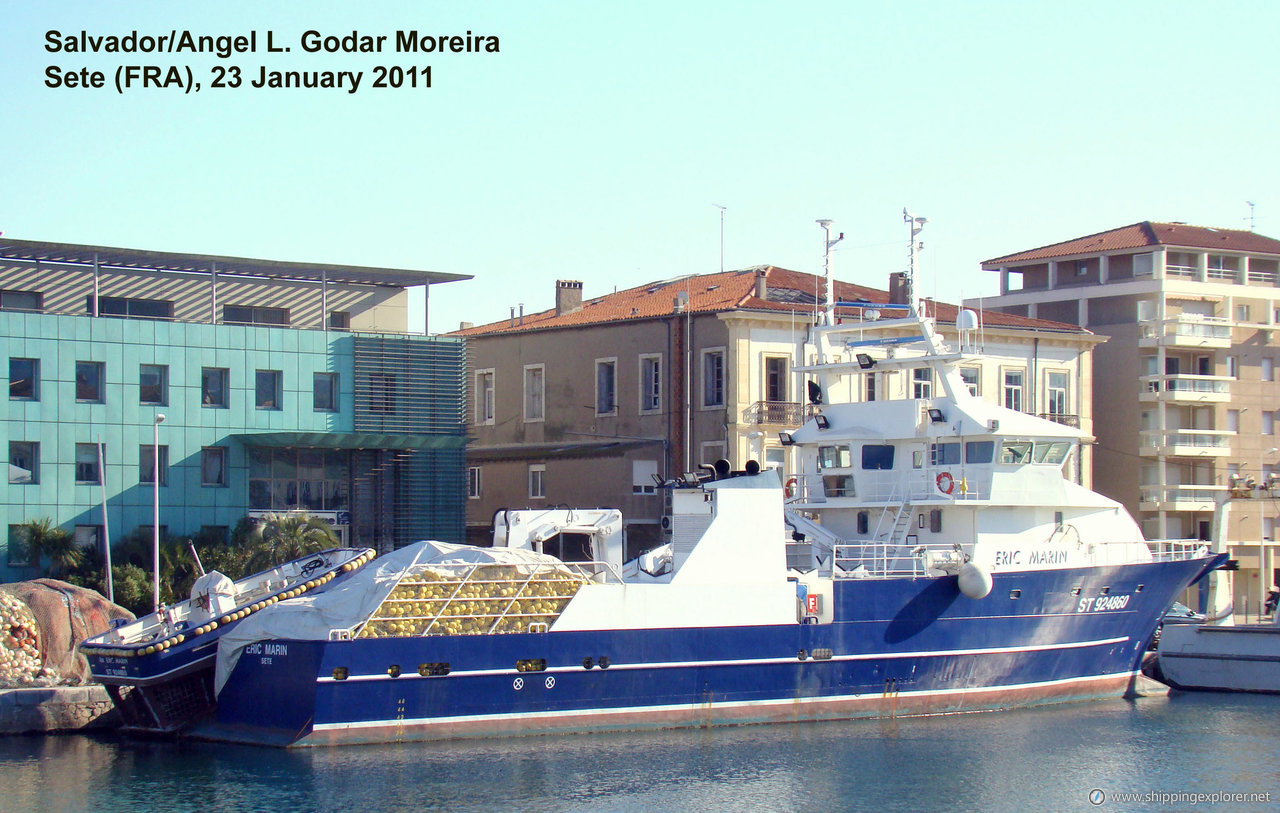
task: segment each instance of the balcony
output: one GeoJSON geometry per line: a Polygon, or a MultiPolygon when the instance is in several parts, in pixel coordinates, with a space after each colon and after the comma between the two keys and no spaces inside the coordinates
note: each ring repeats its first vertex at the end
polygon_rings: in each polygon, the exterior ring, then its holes
{"type": "Polygon", "coordinates": [[[807,405],[795,402],[777,401],[758,401],[743,411],[742,416],[743,423],[755,425],[770,425],[800,427],[813,411],[807,405]]]}
{"type": "Polygon", "coordinates": [[[1080,418],[1078,414],[1056,413],[1040,413],[1037,417],[1070,427],[1075,428],[1080,428],[1080,418]]]}
{"type": "Polygon", "coordinates": [[[1174,277],[1196,279],[1199,273],[1197,266],[1167,264],[1165,267],[1165,273],[1166,277],[1174,277]]]}
{"type": "Polygon", "coordinates": [[[1210,512],[1215,509],[1218,498],[1227,492],[1227,486],[1191,484],[1187,485],[1146,486],[1140,487],[1140,502],[1139,509],[1143,511],[1169,511],[1210,512]]]}
{"type": "Polygon", "coordinates": [[[1189,314],[1184,314],[1177,317],[1143,326],[1143,333],[1139,343],[1141,347],[1155,347],[1159,345],[1200,349],[1217,348],[1226,349],[1232,346],[1231,328],[1229,319],[1189,314]]]}
{"type": "Polygon", "coordinates": [[[1167,430],[1162,433],[1158,429],[1141,432],[1140,454],[1144,456],[1197,457],[1225,457],[1231,455],[1231,443],[1237,432],[1212,430],[1167,430]]]}
{"type": "Polygon", "coordinates": [[[1229,402],[1231,397],[1230,385],[1235,379],[1228,376],[1184,375],[1182,374],[1144,376],[1140,378],[1142,389],[1138,400],[1145,402],[1159,401],[1200,404],[1229,402]]]}

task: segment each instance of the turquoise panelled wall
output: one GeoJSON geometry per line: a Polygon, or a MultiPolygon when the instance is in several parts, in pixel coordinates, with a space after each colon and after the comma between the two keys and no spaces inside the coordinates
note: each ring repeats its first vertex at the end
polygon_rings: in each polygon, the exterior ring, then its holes
{"type": "MultiPolygon", "coordinates": [[[[103,525],[99,485],[76,483],[76,444],[105,443],[105,477],[110,535],[113,541],[152,521],[152,485],[141,481],[141,449],[152,446],[154,417],[163,412],[159,444],[168,447],[168,482],[161,489],[161,523],[172,534],[191,534],[205,525],[231,526],[248,511],[247,448],[231,436],[261,432],[351,432],[356,429],[357,397],[356,336],[345,332],[27,313],[0,312],[0,373],[7,378],[12,357],[39,360],[38,399],[24,401],[0,396],[0,446],[8,456],[11,441],[39,443],[38,483],[0,481],[2,528],[46,516],[65,528],[103,525]],[[104,375],[101,404],[76,401],[76,362],[100,362],[104,375]],[[161,406],[140,403],[140,366],[167,365],[167,403],[161,406]],[[204,486],[201,482],[201,449],[210,446],[226,447],[229,470],[226,487],[204,486]],[[225,368],[229,379],[227,407],[201,405],[202,368],[225,368]],[[337,412],[317,411],[313,403],[313,374],[337,373],[339,391],[337,412]],[[259,370],[280,372],[280,408],[261,408],[255,405],[255,376],[259,370]]],[[[427,384],[441,389],[419,397],[411,420],[382,431],[462,436],[464,343],[456,338],[395,335],[391,340],[397,357],[443,359],[460,371],[427,384]]],[[[411,535],[431,529],[437,538],[462,542],[464,467],[461,453],[433,453],[429,478],[439,503],[414,509],[440,513],[435,520],[402,529],[411,535]]],[[[0,557],[0,581],[29,577],[30,569],[9,567],[6,534],[0,536],[7,553],[0,557]]],[[[365,357],[376,361],[381,346],[360,335],[365,357]]],[[[420,499],[423,490],[407,485],[406,499],[420,499]]],[[[413,516],[408,507],[397,505],[396,515],[413,516]]],[[[414,482],[424,476],[412,465],[414,482]]]]}

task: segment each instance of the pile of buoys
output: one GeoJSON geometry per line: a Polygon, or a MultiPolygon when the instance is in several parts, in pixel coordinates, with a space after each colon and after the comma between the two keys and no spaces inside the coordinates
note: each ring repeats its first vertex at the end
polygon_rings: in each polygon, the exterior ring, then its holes
{"type": "Polygon", "coordinates": [[[24,602],[4,592],[0,592],[0,687],[10,688],[32,684],[40,674],[43,666],[39,648],[36,619],[24,602]]]}
{"type": "Polygon", "coordinates": [[[533,624],[552,624],[586,580],[560,571],[531,576],[513,567],[490,566],[478,570],[469,577],[442,571],[426,571],[401,580],[356,637],[403,637],[427,635],[466,635],[525,632],[533,624]]]}

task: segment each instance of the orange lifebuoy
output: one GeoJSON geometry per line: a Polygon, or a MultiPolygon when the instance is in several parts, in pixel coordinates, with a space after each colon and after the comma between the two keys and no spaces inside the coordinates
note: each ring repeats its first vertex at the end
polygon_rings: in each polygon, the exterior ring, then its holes
{"type": "Polygon", "coordinates": [[[954,488],[954,479],[949,472],[944,471],[937,475],[936,484],[939,491],[945,494],[951,494],[954,488]]]}
{"type": "Polygon", "coordinates": [[[796,478],[792,477],[787,480],[784,489],[785,496],[789,499],[795,496],[798,483],[796,478]]]}

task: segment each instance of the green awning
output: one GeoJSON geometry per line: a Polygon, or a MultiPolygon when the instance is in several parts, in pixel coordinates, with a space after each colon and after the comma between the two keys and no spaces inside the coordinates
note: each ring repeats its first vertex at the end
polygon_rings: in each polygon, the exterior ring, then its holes
{"type": "Polygon", "coordinates": [[[391,433],[327,432],[272,432],[268,433],[244,433],[232,435],[235,440],[252,447],[291,448],[360,449],[465,449],[466,438],[462,436],[391,433]]]}

